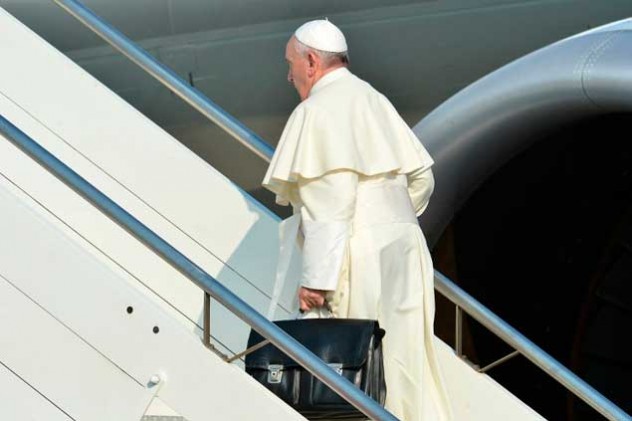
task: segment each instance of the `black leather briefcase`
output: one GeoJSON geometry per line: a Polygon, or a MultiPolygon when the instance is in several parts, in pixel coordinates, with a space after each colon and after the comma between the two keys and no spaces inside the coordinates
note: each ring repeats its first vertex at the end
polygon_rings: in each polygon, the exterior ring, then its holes
{"type": "MultiPolygon", "coordinates": [[[[374,320],[347,319],[306,319],[278,321],[274,323],[322,359],[342,376],[349,380],[383,406],[386,395],[383,366],[381,341],[385,333],[374,320]]],[[[312,420],[327,419],[367,419],[363,414],[273,345],[269,344],[246,356],[245,361],[246,371],[257,380],[307,418],[312,420]]],[[[265,339],[252,329],[248,342],[248,347],[254,346],[265,339]]]]}

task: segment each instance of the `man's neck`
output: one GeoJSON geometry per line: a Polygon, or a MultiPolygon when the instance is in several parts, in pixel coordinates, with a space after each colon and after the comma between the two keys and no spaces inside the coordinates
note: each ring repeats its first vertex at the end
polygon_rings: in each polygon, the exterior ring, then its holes
{"type": "Polygon", "coordinates": [[[312,90],[318,83],[322,78],[331,73],[342,68],[346,68],[348,67],[345,63],[341,63],[339,64],[333,65],[324,70],[317,75],[318,77],[314,79],[314,81],[310,89],[310,94],[312,90]]]}
{"type": "Polygon", "coordinates": [[[323,77],[329,73],[343,67],[347,67],[348,66],[344,63],[337,63],[339,64],[332,65],[327,68],[322,70],[317,76],[317,77],[314,82],[314,85],[323,77]]]}

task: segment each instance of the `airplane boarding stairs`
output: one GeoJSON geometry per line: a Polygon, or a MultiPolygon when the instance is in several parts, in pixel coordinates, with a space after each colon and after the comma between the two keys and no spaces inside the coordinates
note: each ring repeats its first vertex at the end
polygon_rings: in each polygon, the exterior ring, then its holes
{"type": "MultiPolygon", "coordinates": [[[[285,420],[303,418],[244,373],[240,366],[228,364],[201,343],[205,299],[202,290],[171,264],[22,151],[4,130],[0,140],[0,393],[0,420],[139,420],[161,401],[189,421],[213,419],[240,420],[285,420]]],[[[0,71],[0,115],[64,163],[257,311],[266,313],[276,267],[278,219],[236,186],[0,8],[0,49],[3,61],[0,71]]],[[[457,420],[533,420],[541,417],[485,374],[477,373],[437,338],[440,357],[457,420]]],[[[244,349],[250,327],[224,307],[211,300],[212,344],[223,354],[233,354],[244,349]]],[[[285,318],[291,296],[283,296],[274,317],[285,318]]]]}

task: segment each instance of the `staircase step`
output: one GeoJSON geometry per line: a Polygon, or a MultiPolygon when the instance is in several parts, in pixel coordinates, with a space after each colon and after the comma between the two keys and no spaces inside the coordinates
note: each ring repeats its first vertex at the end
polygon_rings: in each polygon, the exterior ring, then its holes
{"type": "Polygon", "coordinates": [[[183,417],[179,416],[156,416],[154,415],[150,416],[143,416],[140,421],[185,421],[187,420],[183,417]]]}

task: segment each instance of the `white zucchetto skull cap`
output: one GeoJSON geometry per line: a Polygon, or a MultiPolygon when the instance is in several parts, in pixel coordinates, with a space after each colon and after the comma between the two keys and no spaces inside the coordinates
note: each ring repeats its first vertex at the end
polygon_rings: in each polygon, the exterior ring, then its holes
{"type": "Polygon", "coordinates": [[[328,20],[313,20],[302,25],[295,31],[294,35],[299,41],[307,46],[321,51],[337,53],[347,52],[347,44],[344,36],[341,30],[328,20]]]}

